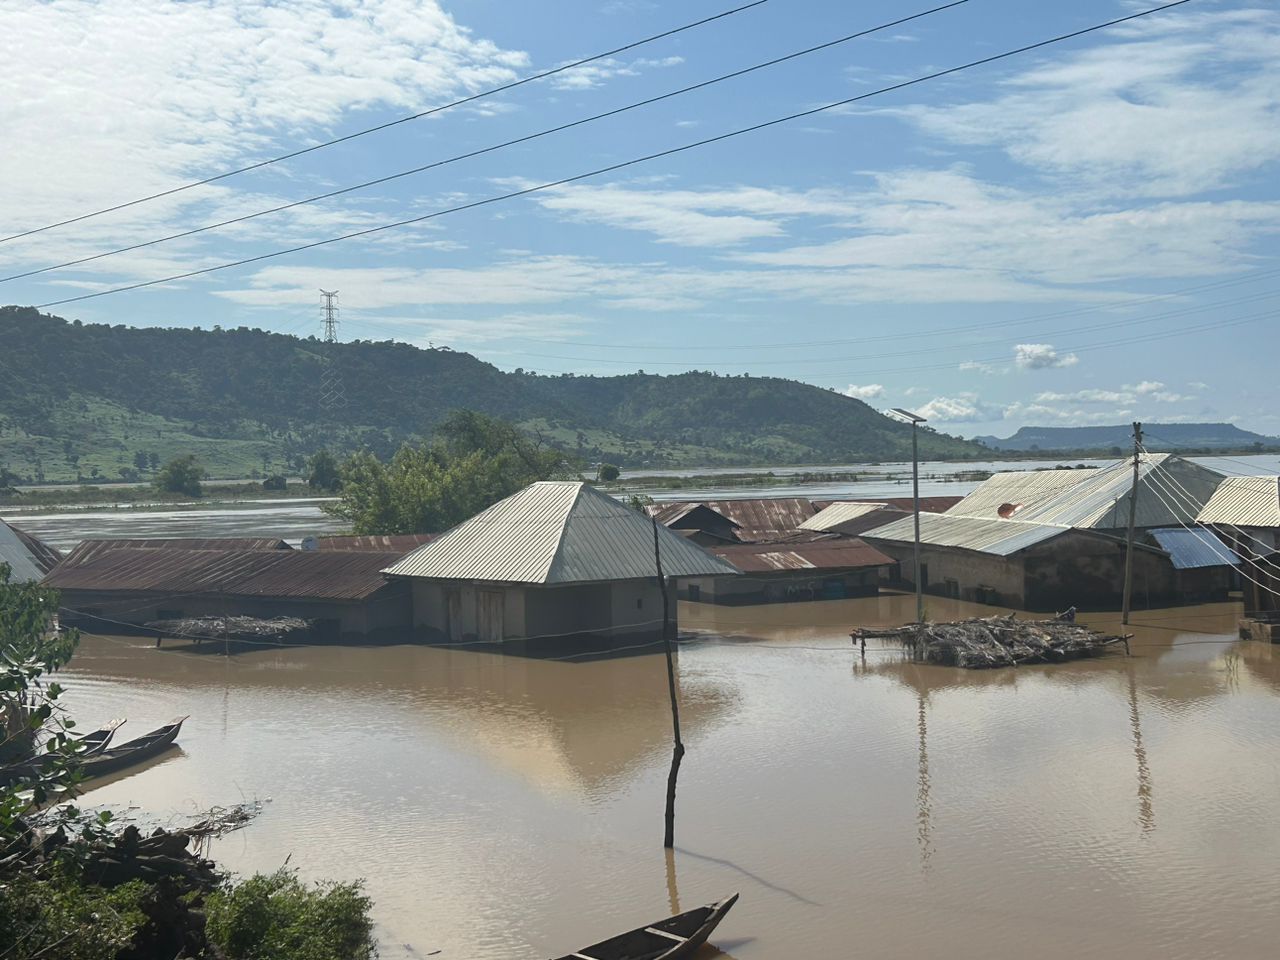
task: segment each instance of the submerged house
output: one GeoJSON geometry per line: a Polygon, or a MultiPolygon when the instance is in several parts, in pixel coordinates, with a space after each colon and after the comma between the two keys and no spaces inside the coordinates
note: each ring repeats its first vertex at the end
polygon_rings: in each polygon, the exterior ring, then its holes
{"type": "MultiPolygon", "coordinates": [[[[546,481],[533,484],[444,533],[385,569],[388,577],[412,590],[414,626],[430,640],[498,642],[565,637],[628,642],[661,635],[663,595],[657,584],[655,558],[655,524],[647,516],[582,482],[546,481]]],[[[656,543],[666,578],[737,576],[735,567],[659,524],[656,543]]],[[[668,584],[668,599],[672,628],[676,621],[675,590],[668,584]]]]}
{"type": "Polygon", "coordinates": [[[316,621],[316,639],[331,640],[402,634],[410,622],[410,594],[405,584],[389,582],[380,571],[401,557],[401,553],[275,549],[216,548],[207,540],[197,549],[168,546],[118,546],[109,541],[85,541],[45,577],[44,584],[61,592],[60,616],[65,624],[102,631],[119,632],[160,620],[236,615],[261,618],[290,617],[316,621]]]}
{"type": "Polygon", "coordinates": [[[882,502],[841,501],[832,503],[802,523],[799,528],[804,531],[832,534],[848,537],[855,537],[865,532],[895,521],[910,511],[901,509],[882,502]]]}
{"type": "MultiPolygon", "coordinates": [[[[1041,611],[1078,607],[1098,609],[1118,607],[1123,589],[1127,528],[1134,475],[1128,463],[1105,469],[1036,471],[995,475],[943,514],[921,514],[921,583],[929,593],[1041,611]]],[[[1198,536],[1195,544],[1171,531],[1191,526],[1222,480],[1222,475],[1176,456],[1162,454],[1143,458],[1138,471],[1133,599],[1140,607],[1224,596],[1235,556],[1226,550],[1219,556],[1198,536]]],[[[902,577],[910,584],[914,546],[914,521],[912,516],[862,534],[867,541],[901,562],[902,577]]]]}
{"type": "MultiPolygon", "coordinates": [[[[925,592],[959,599],[1036,611],[1061,610],[1071,606],[1096,609],[1117,605],[1122,589],[1125,560],[1125,540],[1090,530],[1077,530],[1067,526],[985,518],[922,513],[920,517],[921,583],[925,592]]],[[[1135,597],[1141,605],[1151,605],[1175,592],[1174,570],[1158,547],[1139,544],[1135,557],[1135,597]]],[[[864,534],[865,540],[899,562],[902,581],[913,588],[914,518],[909,517],[864,534]]]]}
{"type": "Polygon", "coordinates": [[[843,599],[877,595],[880,579],[886,579],[897,562],[891,557],[858,539],[834,537],[790,542],[728,545],[710,547],[711,552],[742,571],[742,575],[690,579],[681,586],[680,597],[687,600],[721,604],[746,604],[843,599]]]}
{"type": "Polygon", "coordinates": [[[0,520],[0,564],[8,565],[11,583],[27,583],[41,580],[61,559],[59,551],[33,536],[0,520]]]}

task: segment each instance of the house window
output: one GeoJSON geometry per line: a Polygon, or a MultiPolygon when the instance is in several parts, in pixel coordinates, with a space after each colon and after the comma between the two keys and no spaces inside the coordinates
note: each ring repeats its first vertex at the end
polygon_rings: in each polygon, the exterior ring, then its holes
{"type": "Polygon", "coordinates": [[[700,585],[694,584],[688,585],[688,599],[695,602],[700,601],[700,585]]]}
{"type": "Polygon", "coordinates": [[[638,598],[636,602],[636,609],[643,609],[643,598],[638,598]]]}

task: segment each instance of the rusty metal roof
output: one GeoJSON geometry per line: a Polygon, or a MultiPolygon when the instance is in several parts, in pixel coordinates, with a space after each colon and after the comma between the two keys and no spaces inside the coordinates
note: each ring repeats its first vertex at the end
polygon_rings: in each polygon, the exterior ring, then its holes
{"type": "Polygon", "coordinates": [[[339,536],[315,537],[315,549],[321,551],[351,551],[397,553],[403,555],[431,541],[437,535],[433,534],[397,534],[399,535],[339,536]]]}
{"type": "MultiPolygon", "coordinates": [[[[912,497],[890,497],[886,498],[864,497],[856,501],[837,499],[815,499],[810,502],[820,511],[836,503],[847,502],[870,502],[878,503],[907,512],[914,512],[914,501],[912,497]]],[[[920,497],[920,508],[921,512],[944,513],[963,498],[955,495],[920,497]]]]}
{"type": "Polygon", "coordinates": [[[793,570],[831,571],[892,565],[895,561],[868,544],[856,539],[841,538],[791,544],[746,544],[709,547],[712,552],[728,561],[745,573],[793,570]]]}
{"type": "Polygon", "coordinates": [[[387,585],[380,570],[399,559],[400,554],[348,551],[238,550],[189,550],[170,548],[119,547],[101,550],[75,564],[61,563],[43,580],[46,586],[62,590],[241,596],[325,600],[363,600],[387,585]]]}
{"type": "Polygon", "coordinates": [[[192,550],[248,551],[266,550],[271,551],[292,549],[286,541],[278,538],[150,538],[134,539],[124,538],[84,539],[60,562],[64,566],[74,566],[89,560],[104,551],[119,549],[169,549],[192,550]]]}
{"type": "Polygon", "coordinates": [[[1233,476],[1224,479],[1196,517],[1198,522],[1236,526],[1273,528],[1280,527],[1280,476],[1233,476]]]}
{"type": "MultiPolygon", "coordinates": [[[[655,576],[654,523],[643,513],[634,510],[588,484],[574,481],[543,481],[527,487],[441,535],[387,568],[387,574],[430,578],[542,584],[644,579],[655,576]]],[[[675,577],[732,575],[736,569],[659,524],[658,531],[664,574],[675,577]]]]}
{"type": "MultiPolygon", "coordinates": [[[[811,501],[806,498],[745,498],[739,499],[680,502],[681,506],[695,507],[702,505],[727,518],[739,527],[738,534],[745,541],[764,541],[795,532],[803,523],[817,512],[811,501]]],[[[676,504],[663,504],[664,509],[669,507],[674,510],[676,504]]]]}

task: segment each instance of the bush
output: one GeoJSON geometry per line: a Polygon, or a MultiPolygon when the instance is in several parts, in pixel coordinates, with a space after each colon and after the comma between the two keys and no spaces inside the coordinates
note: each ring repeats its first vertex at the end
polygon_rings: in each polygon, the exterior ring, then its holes
{"type": "Polygon", "coordinates": [[[210,941],[222,950],[229,960],[367,960],[377,956],[369,913],[371,902],[358,882],[348,884],[329,882],[307,887],[294,872],[284,868],[270,875],[260,874],[211,894],[207,901],[207,933],[210,941]]]}
{"type": "Polygon", "coordinates": [[[284,491],[287,487],[287,479],[282,475],[277,474],[267,477],[262,483],[263,489],[267,491],[284,491]]]}
{"type": "Polygon", "coordinates": [[[39,879],[19,873],[0,884],[0,954],[7,958],[57,957],[61,960],[113,960],[132,945],[133,939],[146,920],[140,905],[148,889],[142,881],[132,881],[110,890],[78,883],[60,875],[39,879]]]}
{"type": "Polygon", "coordinates": [[[193,497],[203,496],[201,482],[205,476],[205,472],[194,455],[183,455],[175,458],[166,463],[157,474],[153,481],[154,488],[161,493],[178,493],[193,497]]]}
{"type": "Polygon", "coordinates": [[[603,482],[610,483],[619,479],[620,475],[620,468],[616,465],[609,463],[603,463],[599,466],[598,475],[599,479],[603,482]]]}

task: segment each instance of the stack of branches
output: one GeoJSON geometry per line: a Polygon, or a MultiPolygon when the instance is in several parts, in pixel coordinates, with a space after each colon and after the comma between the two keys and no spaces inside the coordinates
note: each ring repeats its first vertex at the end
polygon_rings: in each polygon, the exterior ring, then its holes
{"type": "Polygon", "coordinates": [[[911,624],[895,628],[853,631],[854,641],[862,638],[879,637],[898,639],[917,659],[937,664],[977,669],[1011,666],[1024,663],[1055,662],[1100,655],[1113,644],[1124,643],[1127,651],[1129,635],[1104,635],[1085,626],[1063,620],[1020,620],[1013,614],[1005,617],[976,618],[940,623],[911,624]]]}
{"type": "Polygon", "coordinates": [[[166,877],[187,889],[211,890],[221,878],[205,855],[210,841],[245,826],[261,809],[255,803],[211,810],[197,822],[177,829],[158,827],[146,835],[133,823],[118,831],[106,829],[95,821],[85,820],[86,829],[78,829],[75,822],[59,823],[52,829],[42,829],[39,814],[24,824],[6,848],[0,862],[0,879],[15,872],[44,873],[63,855],[70,855],[83,871],[86,879],[100,886],[113,887],[137,879],[154,883],[166,877]]]}
{"type": "Polygon", "coordinates": [[[311,634],[314,628],[313,621],[292,617],[280,617],[265,619],[246,616],[212,616],[150,621],[145,626],[163,636],[197,640],[234,640],[284,643],[305,641],[311,634]]]}

